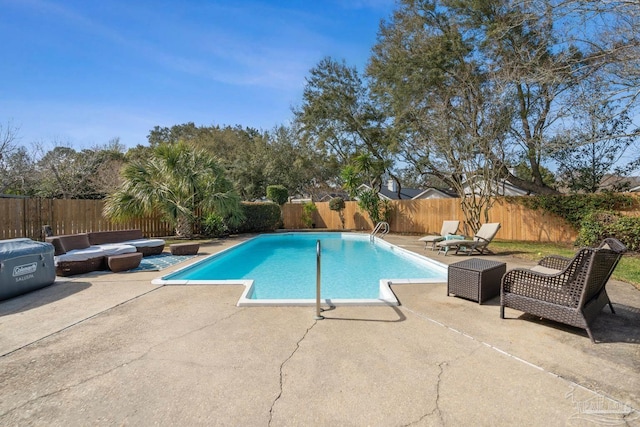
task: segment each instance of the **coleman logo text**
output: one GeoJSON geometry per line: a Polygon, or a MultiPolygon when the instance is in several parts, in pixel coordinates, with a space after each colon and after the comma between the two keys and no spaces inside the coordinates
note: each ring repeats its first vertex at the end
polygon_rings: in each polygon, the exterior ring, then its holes
{"type": "Polygon", "coordinates": [[[37,269],[37,264],[38,263],[34,262],[33,263],[25,264],[13,267],[13,277],[16,277],[35,273],[37,269]]]}

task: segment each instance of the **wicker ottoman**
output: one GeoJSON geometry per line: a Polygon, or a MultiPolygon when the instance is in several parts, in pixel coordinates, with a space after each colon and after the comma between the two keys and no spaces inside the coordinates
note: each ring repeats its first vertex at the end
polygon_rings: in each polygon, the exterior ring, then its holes
{"type": "Polygon", "coordinates": [[[449,265],[448,274],[447,295],[452,294],[481,303],[499,295],[502,277],[506,272],[506,264],[502,262],[493,261],[481,259],[471,259],[449,265]]]}
{"type": "Polygon", "coordinates": [[[130,270],[135,268],[139,266],[143,256],[143,254],[139,252],[131,253],[123,254],[119,255],[109,256],[107,262],[109,269],[113,272],[118,272],[130,270]]]}
{"type": "Polygon", "coordinates": [[[172,255],[196,255],[199,250],[199,243],[179,243],[175,244],[170,244],[170,251],[172,255]]]}

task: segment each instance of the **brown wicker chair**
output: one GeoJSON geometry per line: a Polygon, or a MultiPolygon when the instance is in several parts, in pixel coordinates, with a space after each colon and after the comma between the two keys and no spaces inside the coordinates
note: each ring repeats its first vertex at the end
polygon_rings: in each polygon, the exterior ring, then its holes
{"type": "Polygon", "coordinates": [[[626,248],[620,241],[607,237],[598,248],[582,248],[572,259],[556,256],[545,257],[533,269],[515,269],[508,272],[502,277],[500,318],[505,318],[505,306],[544,318],[585,329],[592,342],[595,342],[589,326],[607,303],[614,314],[615,312],[605,288],[607,282],[626,248]]]}

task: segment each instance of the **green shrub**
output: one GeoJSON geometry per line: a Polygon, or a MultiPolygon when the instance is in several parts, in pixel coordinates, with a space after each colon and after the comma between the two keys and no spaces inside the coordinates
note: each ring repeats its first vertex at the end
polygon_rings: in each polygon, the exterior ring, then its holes
{"type": "Polygon", "coordinates": [[[625,194],[604,192],[592,194],[554,195],[541,195],[528,197],[506,198],[510,201],[520,203],[531,209],[539,209],[560,216],[569,222],[578,232],[578,238],[576,244],[582,246],[590,246],[598,244],[604,237],[614,237],[621,241],[630,250],[636,251],[640,250],[640,218],[624,217],[615,212],[626,208],[633,207],[637,202],[635,198],[625,194]]]}
{"type": "Polygon", "coordinates": [[[216,214],[212,213],[201,219],[201,234],[205,237],[220,237],[228,235],[229,231],[228,227],[223,218],[216,214]]]}
{"type": "Polygon", "coordinates": [[[606,237],[610,237],[610,226],[617,220],[618,216],[614,211],[596,211],[589,213],[583,218],[576,243],[579,246],[593,246],[597,244],[606,237]]]}
{"type": "Polygon", "coordinates": [[[241,202],[242,210],[245,216],[245,221],[241,224],[232,230],[236,233],[247,233],[273,231],[282,226],[281,211],[279,206],[275,203],[271,202],[241,202]]]}
{"type": "Polygon", "coordinates": [[[358,206],[363,210],[367,212],[374,226],[378,223],[384,221],[388,222],[391,216],[392,208],[390,201],[386,199],[381,199],[376,191],[371,190],[367,190],[358,194],[359,199],[358,206]]]}
{"type": "Polygon", "coordinates": [[[344,209],[345,207],[345,202],[343,198],[339,197],[337,197],[330,199],[329,204],[330,211],[331,210],[336,211],[340,211],[344,209]]]}
{"type": "Polygon", "coordinates": [[[630,251],[640,251],[640,217],[626,217],[622,216],[610,226],[611,235],[619,239],[630,251]]]}
{"type": "Polygon", "coordinates": [[[345,220],[343,211],[345,208],[345,202],[343,198],[339,197],[334,197],[336,198],[332,198],[329,202],[329,206],[330,210],[337,211],[341,222],[342,228],[343,230],[345,227],[345,220]]]}
{"type": "Polygon", "coordinates": [[[303,207],[302,220],[303,222],[308,228],[315,227],[315,225],[313,221],[313,213],[317,211],[317,206],[312,202],[306,202],[308,203],[304,203],[303,207]]]}
{"type": "Polygon", "coordinates": [[[289,195],[288,191],[285,186],[279,185],[269,185],[266,189],[266,197],[274,202],[280,206],[285,204],[288,200],[289,195]]]}
{"type": "Polygon", "coordinates": [[[604,211],[613,211],[618,210],[632,206],[635,202],[634,198],[628,195],[605,192],[607,193],[563,195],[541,195],[525,197],[511,198],[506,198],[511,201],[516,200],[531,209],[539,209],[559,216],[565,219],[578,231],[581,227],[583,222],[588,215],[595,212],[604,211]]]}
{"type": "Polygon", "coordinates": [[[579,231],[578,236],[577,244],[581,246],[593,246],[599,244],[605,237],[614,237],[621,241],[630,251],[640,251],[640,218],[636,217],[628,217],[622,216],[612,211],[602,211],[600,212],[594,212],[586,216],[579,231]]]}

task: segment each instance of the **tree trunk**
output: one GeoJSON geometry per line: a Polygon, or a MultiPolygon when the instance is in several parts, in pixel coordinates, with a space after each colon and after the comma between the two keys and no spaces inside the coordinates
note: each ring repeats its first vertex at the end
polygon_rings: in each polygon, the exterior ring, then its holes
{"type": "Polygon", "coordinates": [[[190,238],[193,236],[193,232],[192,221],[186,216],[183,215],[178,217],[176,225],[175,230],[177,237],[190,238]]]}

